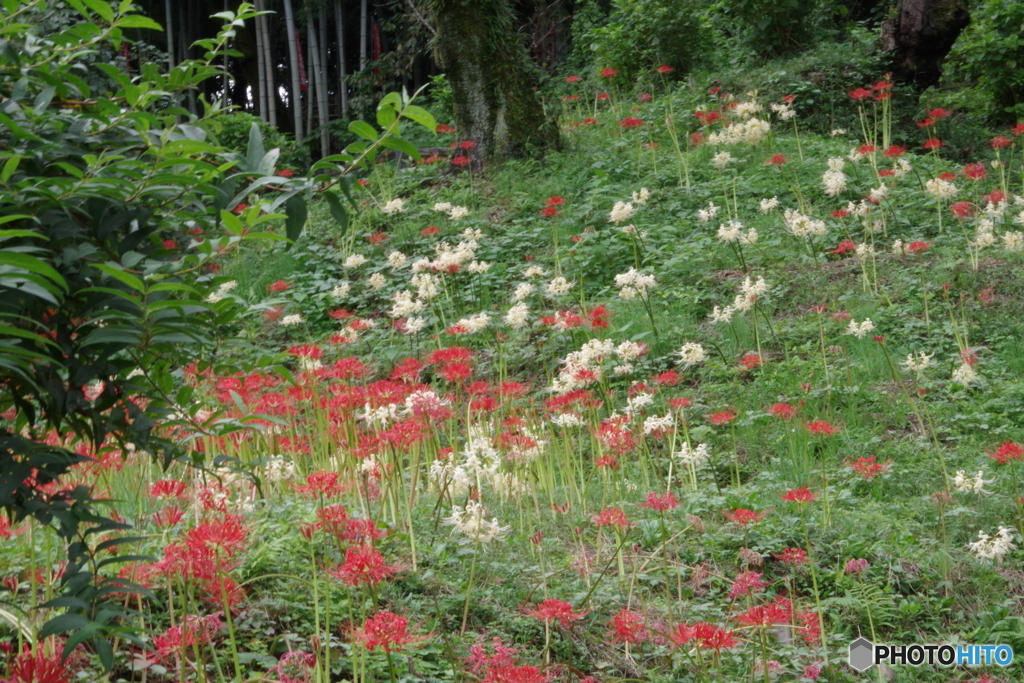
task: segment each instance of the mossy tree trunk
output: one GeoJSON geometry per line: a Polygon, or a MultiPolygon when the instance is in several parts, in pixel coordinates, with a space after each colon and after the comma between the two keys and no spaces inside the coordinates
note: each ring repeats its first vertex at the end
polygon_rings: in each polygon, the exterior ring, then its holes
{"type": "Polygon", "coordinates": [[[966,0],[897,0],[896,16],[883,25],[882,34],[883,47],[892,50],[893,74],[898,80],[915,83],[923,87],[935,85],[940,81],[942,63],[963,29],[971,22],[966,0]]]}
{"type": "Polygon", "coordinates": [[[557,142],[557,128],[545,120],[544,110],[535,93],[525,50],[513,26],[513,11],[509,0],[433,0],[431,4],[436,32],[434,57],[445,73],[453,93],[455,123],[460,139],[475,141],[480,156],[499,157],[521,154],[531,147],[542,148],[557,142]]]}

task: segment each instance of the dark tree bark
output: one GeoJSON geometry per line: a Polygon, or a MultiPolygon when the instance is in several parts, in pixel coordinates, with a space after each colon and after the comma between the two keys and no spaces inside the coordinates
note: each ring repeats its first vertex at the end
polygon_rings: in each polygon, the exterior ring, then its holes
{"type": "Polygon", "coordinates": [[[524,47],[513,27],[513,13],[509,0],[432,0],[436,60],[446,75],[453,92],[455,123],[461,139],[474,141],[481,156],[499,157],[520,154],[529,146],[543,147],[557,143],[557,128],[545,120],[543,108],[535,94],[524,47]]]}
{"type": "Polygon", "coordinates": [[[942,63],[963,29],[970,23],[970,15],[965,0],[898,0],[895,17],[884,24],[882,30],[883,48],[892,50],[893,75],[897,80],[915,83],[923,87],[935,85],[940,81],[942,63]]]}

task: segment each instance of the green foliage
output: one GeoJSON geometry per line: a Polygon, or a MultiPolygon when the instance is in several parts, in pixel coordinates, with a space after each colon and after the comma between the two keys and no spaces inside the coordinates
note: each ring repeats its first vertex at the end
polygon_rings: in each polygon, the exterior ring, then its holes
{"type": "Polygon", "coordinates": [[[302,172],[309,167],[310,161],[308,149],[298,146],[279,130],[255,116],[242,112],[224,113],[212,120],[217,142],[226,149],[231,150],[244,149],[248,142],[252,125],[257,124],[266,148],[271,149],[276,148],[282,150],[277,163],[280,167],[302,172]]]}
{"type": "Polygon", "coordinates": [[[986,0],[972,11],[972,22],[963,33],[950,54],[949,61],[961,69],[967,78],[976,79],[989,95],[993,106],[992,122],[1006,122],[1019,120],[1024,114],[1024,4],[1010,0],[986,0]]]}
{"type": "Polygon", "coordinates": [[[700,57],[702,50],[707,46],[705,26],[699,3],[688,0],[683,1],[665,0],[617,0],[607,24],[590,30],[583,39],[594,53],[597,68],[612,67],[631,78],[643,72],[648,72],[662,64],[668,64],[680,74],[688,72],[700,57]]]}
{"type": "Polygon", "coordinates": [[[735,39],[756,53],[762,55],[777,55],[807,47],[815,38],[815,28],[819,28],[822,3],[818,0],[811,2],[803,0],[722,0],[714,13],[717,28],[730,39],[735,39]]]}

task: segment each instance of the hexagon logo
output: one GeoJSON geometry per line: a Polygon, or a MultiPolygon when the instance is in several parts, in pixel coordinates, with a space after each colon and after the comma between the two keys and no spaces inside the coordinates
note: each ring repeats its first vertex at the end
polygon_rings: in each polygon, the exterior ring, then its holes
{"type": "Polygon", "coordinates": [[[874,645],[865,638],[861,637],[850,643],[849,648],[849,665],[858,672],[862,672],[874,665],[874,645]]]}

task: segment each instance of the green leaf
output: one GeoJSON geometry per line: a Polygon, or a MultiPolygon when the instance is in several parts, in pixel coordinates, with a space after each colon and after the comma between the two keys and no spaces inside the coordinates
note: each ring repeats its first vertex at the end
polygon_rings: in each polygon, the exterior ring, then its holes
{"type": "Polygon", "coordinates": [[[371,142],[375,142],[378,136],[376,130],[369,124],[360,120],[355,120],[350,123],[348,127],[349,131],[371,142]]]}
{"type": "Polygon", "coordinates": [[[145,286],[142,280],[116,267],[106,264],[95,264],[92,266],[129,287],[140,293],[145,293],[145,286]]]}
{"type": "Polygon", "coordinates": [[[39,93],[35,99],[33,109],[34,112],[37,116],[42,114],[49,106],[52,100],[56,90],[56,87],[51,85],[45,88],[39,93]]]}
{"type": "Polygon", "coordinates": [[[8,250],[0,253],[0,273],[9,277],[11,272],[3,273],[3,266],[8,266],[41,276],[54,283],[66,291],[67,285],[63,277],[52,267],[40,259],[8,250]]]}
{"type": "Polygon", "coordinates": [[[39,633],[39,638],[44,638],[50,635],[67,632],[83,628],[90,623],[88,618],[81,614],[75,613],[65,613],[51,619],[44,624],[39,633]]]}
{"type": "Polygon", "coordinates": [[[114,17],[114,11],[106,1],[107,0],[83,0],[84,3],[94,12],[109,23],[113,21],[114,17]]]}
{"type": "Polygon", "coordinates": [[[417,148],[410,143],[396,136],[390,135],[381,139],[381,146],[402,152],[419,161],[421,156],[417,148]]]}
{"type": "Polygon", "coordinates": [[[0,123],[7,127],[14,135],[18,139],[25,139],[37,142],[43,142],[43,140],[37,136],[27,131],[16,123],[15,123],[13,119],[0,111],[0,123]]]}
{"type": "MultiPolygon", "coordinates": [[[[22,157],[19,155],[12,155],[4,165],[2,170],[0,170],[0,181],[6,184],[16,171],[22,157]]],[[[0,222],[3,222],[1,217],[0,222]]]]}
{"type": "Polygon", "coordinates": [[[432,114],[427,110],[415,105],[409,105],[402,111],[402,115],[420,124],[432,132],[436,132],[436,122],[432,114]]]}
{"type": "Polygon", "coordinates": [[[327,192],[322,196],[327,200],[331,215],[338,224],[340,229],[339,236],[343,236],[347,232],[348,226],[348,213],[340,200],[335,193],[327,192]]]}
{"type": "Polygon", "coordinates": [[[159,31],[163,30],[159,24],[147,17],[139,15],[129,15],[120,18],[117,24],[120,28],[137,28],[154,30],[159,31]]]}
{"type": "Polygon", "coordinates": [[[299,238],[306,222],[308,212],[305,198],[300,194],[295,194],[284,203],[285,210],[288,216],[286,220],[286,233],[288,238],[294,242],[299,238]]]}
{"type": "Polygon", "coordinates": [[[248,172],[255,172],[264,158],[265,152],[261,131],[257,123],[253,122],[250,128],[249,137],[246,160],[248,172]]]}

